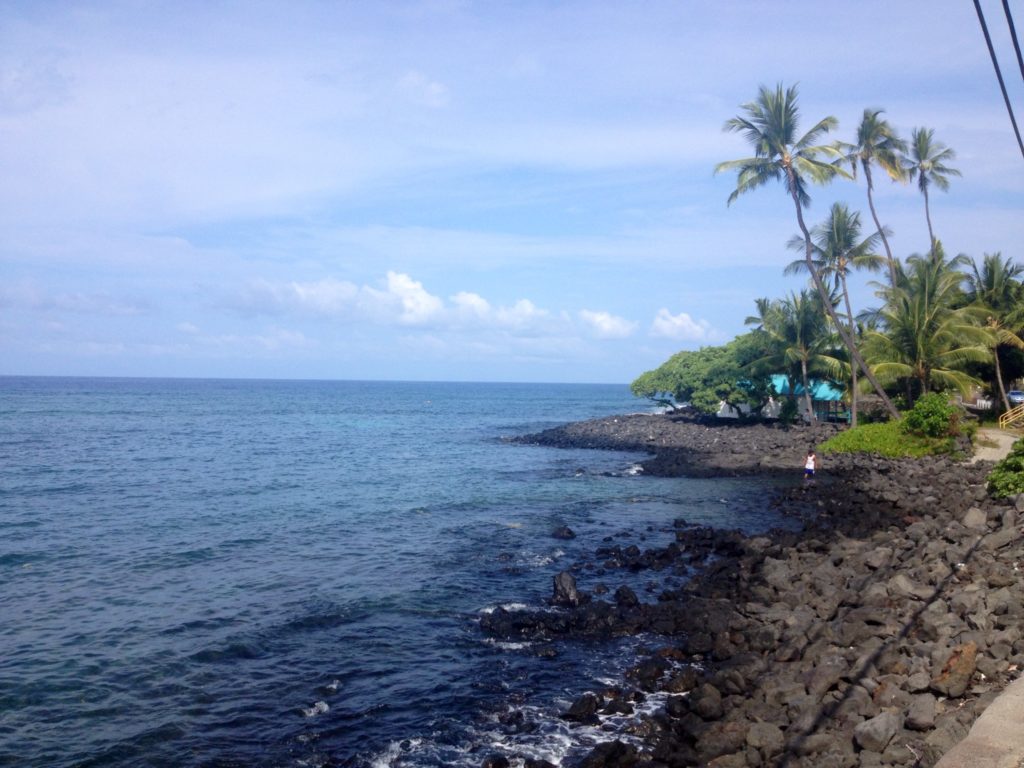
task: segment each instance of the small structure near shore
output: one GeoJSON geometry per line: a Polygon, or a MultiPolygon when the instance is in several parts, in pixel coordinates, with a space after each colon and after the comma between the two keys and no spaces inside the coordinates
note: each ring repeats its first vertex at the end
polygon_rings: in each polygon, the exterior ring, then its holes
{"type": "MultiPolygon", "coordinates": [[[[843,401],[843,392],[831,383],[826,381],[813,379],[810,382],[810,392],[814,416],[817,421],[838,422],[847,423],[850,418],[849,408],[843,401]]],[[[782,412],[783,401],[791,399],[796,401],[798,418],[806,422],[812,421],[807,413],[805,393],[802,383],[797,382],[791,391],[789,378],[781,374],[772,375],[772,384],[777,396],[771,398],[760,414],[763,418],[778,419],[782,412]]],[[[731,406],[723,402],[716,414],[719,418],[738,418],[749,413],[749,409],[739,411],[731,406]]]]}

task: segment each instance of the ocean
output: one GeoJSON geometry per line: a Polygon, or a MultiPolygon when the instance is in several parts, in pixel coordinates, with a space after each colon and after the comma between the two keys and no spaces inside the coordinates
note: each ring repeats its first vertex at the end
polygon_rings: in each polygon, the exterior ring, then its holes
{"type": "MultiPolygon", "coordinates": [[[[529,643],[496,642],[479,631],[479,616],[497,606],[544,605],[554,574],[588,558],[604,539],[655,547],[671,542],[674,519],[758,532],[781,522],[766,506],[765,480],[643,477],[638,454],[548,448],[511,443],[509,439],[569,421],[650,410],[622,385],[577,385],[0,377],[0,766],[105,766],[479,766],[487,755],[530,756],[562,765],[610,735],[600,727],[571,726],[557,717],[580,692],[619,679],[644,638],[555,642],[557,656],[543,659],[529,643]],[[562,525],[578,534],[570,541],[551,536],[562,525]]],[[[626,577],[644,600],[648,576],[606,576],[612,590],[626,577]]]]}

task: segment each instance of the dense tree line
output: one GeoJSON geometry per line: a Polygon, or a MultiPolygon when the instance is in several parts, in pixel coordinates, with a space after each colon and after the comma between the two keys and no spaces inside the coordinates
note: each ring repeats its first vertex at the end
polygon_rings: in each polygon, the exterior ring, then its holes
{"type": "Polygon", "coordinates": [[[689,404],[707,413],[716,412],[720,403],[757,412],[773,392],[771,374],[787,376],[792,394],[800,383],[811,419],[810,381],[827,380],[844,389],[855,426],[858,418],[858,393],[872,390],[891,419],[901,417],[897,403],[907,408],[928,392],[989,390],[1008,411],[1007,382],[1024,373],[1024,267],[997,253],[974,259],[964,254],[948,258],[933,228],[929,198],[930,189],[947,190],[960,171],[952,166],[956,152],[936,140],[932,128],[914,128],[909,143],[900,138],[879,109],[865,109],[853,143],[823,141],[839,125],[835,117],[824,117],[800,135],[797,89],[761,87],[755,100],[741,106],[742,113],[725,123],[725,131],[740,133],[753,149],[753,156],[718,164],[716,172],[736,171],[736,186],[727,203],[774,180],[780,182],[793,203],[799,232],[787,245],[803,255],[785,271],[810,275],[810,288],[776,299],[761,298],[755,302],[756,314],[746,319],[754,329],[726,345],[678,353],[657,369],[643,374],[631,385],[634,394],[689,404]],[[874,168],[895,182],[915,183],[922,194],[929,237],[928,251],[899,259],[888,244],[892,231],[881,222],[874,200],[874,168]],[[804,218],[812,184],[864,177],[873,230],[866,232],[859,213],[838,202],[822,222],[809,228],[804,218]],[[854,312],[847,280],[857,270],[868,270],[880,276],[873,284],[880,305],[854,312]]]}

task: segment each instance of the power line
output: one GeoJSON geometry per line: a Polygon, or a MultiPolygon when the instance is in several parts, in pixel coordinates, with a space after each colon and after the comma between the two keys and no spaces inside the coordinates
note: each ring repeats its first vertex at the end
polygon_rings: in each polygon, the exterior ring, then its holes
{"type": "Polygon", "coordinates": [[[1021,48],[1017,36],[1015,27],[1009,5],[1008,0],[1003,0],[1003,6],[1009,28],[1019,67],[1021,72],[1022,78],[1024,78],[1024,57],[1022,57],[1021,48]]]}
{"type": "Polygon", "coordinates": [[[1024,142],[1021,137],[1009,98],[988,30],[980,4],[980,0],[973,0],[990,55],[1005,103],[1021,152],[1024,157],[1024,142]]]}

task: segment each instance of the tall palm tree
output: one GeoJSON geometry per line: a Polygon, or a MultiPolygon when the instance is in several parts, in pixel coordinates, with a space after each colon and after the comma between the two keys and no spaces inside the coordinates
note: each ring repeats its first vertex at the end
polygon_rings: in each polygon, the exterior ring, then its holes
{"type": "Polygon", "coordinates": [[[764,335],[769,352],[751,364],[755,369],[786,372],[790,394],[795,396],[796,390],[794,379],[798,377],[802,385],[808,417],[811,422],[815,421],[810,380],[812,374],[820,374],[835,379],[844,366],[834,354],[838,341],[831,332],[817,294],[803,290],[783,299],[774,301],[757,299],[758,316],[747,317],[747,324],[757,324],[757,332],[764,335]]]}
{"type": "Polygon", "coordinates": [[[1003,379],[999,347],[1008,346],[1024,349],[1024,338],[1020,335],[1024,327],[1024,286],[1018,278],[1024,273],[1024,266],[1012,263],[1009,258],[1004,260],[999,252],[992,254],[984,254],[980,268],[976,260],[970,260],[971,271],[967,277],[968,286],[967,298],[971,303],[984,309],[986,316],[986,325],[993,334],[992,353],[998,390],[1006,411],[1011,409],[1003,379]]]}
{"type": "MultiPolygon", "coordinates": [[[[811,230],[814,255],[814,267],[823,278],[832,280],[844,303],[849,335],[856,339],[856,327],[848,289],[847,278],[852,269],[880,270],[885,262],[885,258],[874,252],[882,236],[880,231],[861,239],[860,212],[851,212],[845,204],[834,203],[825,221],[811,230]]],[[[856,427],[858,420],[857,396],[858,392],[857,368],[851,365],[851,424],[856,427]]],[[[808,265],[804,259],[798,259],[786,267],[785,272],[791,274],[806,270],[808,265]]],[[[800,251],[804,249],[803,237],[795,236],[786,244],[791,250],[800,251]]]]}
{"type": "Polygon", "coordinates": [[[871,214],[885,250],[891,282],[896,280],[895,261],[887,237],[889,231],[882,226],[876,211],[873,200],[873,185],[872,166],[877,165],[893,180],[903,181],[906,177],[901,159],[907,150],[906,142],[899,138],[892,126],[882,117],[883,109],[865,109],[857,131],[855,144],[840,144],[855,178],[859,164],[863,171],[866,183],[868,203],[871,214]]]}
{"type": "Polygon", "coordinates": [[[949,176],[961,176],[960,171],[948,165],[956,156],[955,151],[940,142],[934,140],[934,129],[916,128],[912,131],[909,156],[905,162],[904,169],[910,181],[917,180],[918,187],[924,197],[929,236],[930,247],[934,247],[936,243],[930,215],[929,194],[929,187],[933,185],[943,191],[949,190],[949,176]]]}
{"type": "Polygon", "coordinates": [[[715,173],[733,170],[738,171],[736,188],[728,198],[729,205],[742,194],[774,181],[782,181],[795,206],[797,221],[805,243],[805,259],[822,304],[840,334],[852,360],[860,367],[882,399],[889,414],[895,419],[899,418],[898,412],[866,364],[853,338],[838,319],[823,282],[813,265],[813,249],[810,233],[803,219],[803,208],[811,202],[807,189],[809,182],[828,183],[837,175],[848,176],[836,163],[843,157],[837,148],[817,143],[839,123],[835,117],[829,116],[818,122],[803,137],[798,137],[799,112],[797,102],[798,93],[795,86],[785,90],[780,83],[774,90],[762,85],[755,100],[742,105],[743,115],[727,120],[724,130],[741,133],[754,149],[753,157],[719,163],[715,168],[715,173]]]}
{"type": "Polygon", "coordinates": [[[955,388],[964,393],[980,383],[960,368],[966,363],[987,361],[990,357],[991,332],[983,326],[985,310],[965,305],[961,286],[967,276],[958,269],[968,261],[962,256],[947,260],[940,243],[936,242],[927,256],[915,254],[908,258],[906,268],[899,268],[896,285],[880,286],[877,295],[885,300],[884,306],[868,314],[878,325],[865,333],[865,354],[874,361],[873,369],[883,381],[904,383],[909,402],[934,388],[955,388]]]}

